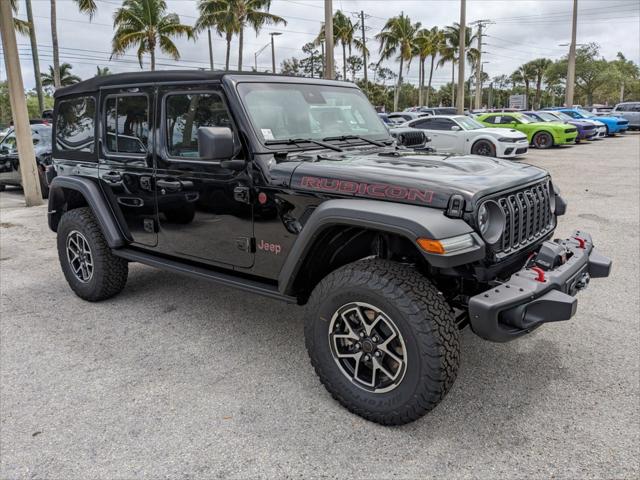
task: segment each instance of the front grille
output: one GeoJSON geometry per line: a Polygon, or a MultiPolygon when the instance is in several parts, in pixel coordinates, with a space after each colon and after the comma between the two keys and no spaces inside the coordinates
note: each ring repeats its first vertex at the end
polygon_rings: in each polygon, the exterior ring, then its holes
{"type": "Polygon", "coordinates": [[[592,130],[596,128],[595,125],[587,125],[582,128],[585,130],[592,130]]]}
{"type": "Polygon", "coordinates": [[[527,152],[528,148],[524,147],[526,148],[521,148],[517,149],[515,153],[518,154],[522,154],[527,152]]]}
{"type": "Polygon", "coordinates": [[[577,128],[567,128],[569,129],[565,129],[565,133],[572,133],[577,131],[577,128]]]}
{"type": "Polygon", "coordinates": [[[417,131],[409,132],[403,132],[398,135],[398,140],[400,144],[408,147],[419,146],[423,144],[425,139],[423,132],[417,131]]]}
{"type": "Polygon", "coordinates": [[[504,212],[506,219],[505,226],[501,239],[494,247],[495,253],[510,254],[542,238],[553,230],[555,222],[550,203],[550,183],[546,180],[524,189],[501,195],[494,199],[504,212]]]}

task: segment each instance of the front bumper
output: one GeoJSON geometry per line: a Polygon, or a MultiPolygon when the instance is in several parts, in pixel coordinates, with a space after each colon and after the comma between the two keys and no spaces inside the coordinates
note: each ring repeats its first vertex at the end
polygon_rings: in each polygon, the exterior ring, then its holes
{"type": "Polygon", "coordinates": [[[529,143],[527,139],[516,142],[497,142],[498,146],[496,153],[496,156],[500,158],[511,158],[521,156],[527,154],[529,145],[529,143]]]}
{"type": "Polygon", "coordinates": [[[487,340],[498,342],[507,342],[532,331],[543,323],[570,319],[576,313],[577,305],[576,293],[587,286],[590,278],[608,277],[611,267],[611,260],[595,251],[590,234],[580,231],[575,231],[571,238],[558,242],[566,247],[568,253],[566,263],[546,271],[524,268],[510,277],[506,282],[470,298],[468,306],[471,328],[478,335],[487,340]]]}

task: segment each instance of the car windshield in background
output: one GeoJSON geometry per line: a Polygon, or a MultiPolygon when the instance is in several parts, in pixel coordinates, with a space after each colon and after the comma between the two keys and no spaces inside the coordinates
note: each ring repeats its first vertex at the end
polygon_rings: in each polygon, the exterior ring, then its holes
{"type": "Polygon", "coordinates": [[[546,112],[538,112],[537,114],[543,121],[548,122],[556,122],[560,119],[554,115],[546,112]]]}
{"type": "Polygon", "coordinates": [[[563,112],[557,111],[553,112],[550,114],[561,120],[570,121],[568,120],[573,120],[573,118],[563,112]]]}
{"type": "Polygon", "coordinates": [[[535,123],[537,120],[524,114],[521,115],[516,118],[522,123],[524,124],[535,123]]]}
{"type": "Polygon", "coordinates": [[[592,113],[587,111],[583,109],[577,109],[577,112],[581,114],[583,116],[587,118],[597,118],[597,116],[592,113]]]}
{"type": "Polygon", "coordinates": [[[358,136],[373,140],[384,140],[390,138],[387,129],[365,96],[358,90],[353,88],[308,84],[260,83],[240,83],[238,89],[254,128],[259,137],[265,141],[274,141],[294,139],[306,139],[321,140],[326,138],[342,136],[358,136]]]}
{"type": "Polygon", "coordinates": [[[477,129],[486,128],[485,126],[474,119],[473,119],[469,117],[461,117],[456,119],[457,122],[466,130],[475,130],[477,129]]]}

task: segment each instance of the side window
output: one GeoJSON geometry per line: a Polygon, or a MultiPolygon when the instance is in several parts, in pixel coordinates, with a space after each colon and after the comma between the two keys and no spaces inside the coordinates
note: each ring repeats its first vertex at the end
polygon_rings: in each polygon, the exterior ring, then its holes
{"type": "Polygon", "coordinates": [[[614,109],[614,111],[629,111],[631,106],[632,105],[626,104],[618,104],[614,109]]]}
{"type": "Polygon", "coordinates": [[[638,112],[640,112],[640,103],[638,103],[630,105],[630,107],[629,111],[638,112]]]}
{"type": "Polygon", "coordinates": [[[170,156],[188,159],[198,159],[198,147],[197,132],[199,127],[233,127],[226,107],[220,95],[216,93],[181,93],[167,96],[165,107],[165,119],[167,150],[170,156]]]}
{"type": "Polygon", "coordinates": [[[573,118],[578,118],[578,114],[576,112],[570,111],[566,111],[563,113],[565,113],[573,118]]]}
{"type": "Polygon", "coordinates": [[[497,122],[496,123],[497,119],[499,122],[500,117],[498,116],[490,116],[482,120],[486,123],[491,124],[496,124],[497,122]]]}
{"type": "Polygon", "coordinates": [[[64,100],[59,103],[56,117],[55,136],[56,149],[61,152],[81,152],[94,153],[95,119],[95,101],[93,97],[79,97],[74,99],[64,100]]]}
{"type": "Polygon", "coordinates": [[[508,124],[517,123],[516,119],[513,117],[509,115],[506,115],[501,117],[500,124],[508,124]]]}
{"type": "Polygon", "coordinates": [[[439,130],[443,131],[446,130],[450,130],[451,128],[454,124],[451,120],[444,118],[434,118],[431,123],[430,125],[430,129],[435,130],[439,130]]]}
{"type": "Polygon", "coordinates": [[[412,124],[411,127],[421,129],[430,129],[431,127],[432,122],[431,120],[433,119],[422,119],[412,124]]]}
{"type": "Polygon", "coordinates": [[[126,96],[110,96],[105,101],[105,122],[106,148],[109,152],[121,154],[143,154],[147,153],[149,138],[149,109],[148,100],[145,95],[128,95],[126,96]]]}

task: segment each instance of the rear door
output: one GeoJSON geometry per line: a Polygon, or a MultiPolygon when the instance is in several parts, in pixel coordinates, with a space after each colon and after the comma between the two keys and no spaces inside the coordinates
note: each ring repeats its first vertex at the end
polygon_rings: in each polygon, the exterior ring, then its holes
{"type": "Polygon", "coordinates": [[[237,131],[220,86],[214,85],[192,86],[171,85],[160,87],[158,98],[159,122],[160,126],[155,180],[160,229],[159,250],[172,255],[225,266],[252,267],[254,258],[253,223],[253,212],[250,201],[250,190],[251,180],[247,170],[235,171],[223,167],[220,161],[209,161],[199,158],[197,132],[199,127],[229,127],[234,131],[238,146],[238,154],[235,158],[246,157],[247,153],[240,148],[237,131]]]}
{"type": "Polygon", "coordinates": [[[154,247],[157,243],[155,195],[153,185],[153,171],[154,167],[153,148],[153,130],[152,126],[154,90],[151,86],[132,89],[123,89],[103,90],[100,96],[101,128],[98,171],[101,185],[117,215],[126,226],[135,244],[154,247]]]}
{"type": "Polygon", "coordinates": [[[423,120],[428,121],[426,130],[427,136],[431,137],[434,145],[437,145],[436,150],[447,153],[464,153],[460,151],[459,142],[462,132],[450,130],[451,128],[458,125],[453,120],[446,118],[431,117],[423,120]]]}

